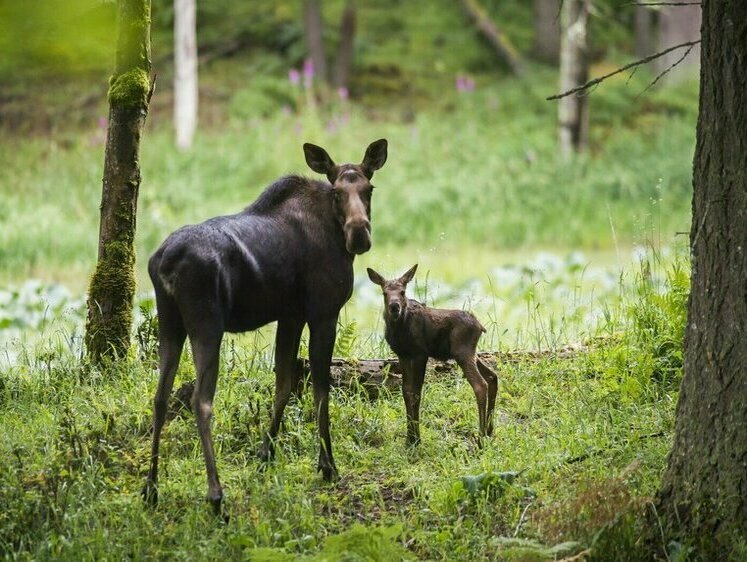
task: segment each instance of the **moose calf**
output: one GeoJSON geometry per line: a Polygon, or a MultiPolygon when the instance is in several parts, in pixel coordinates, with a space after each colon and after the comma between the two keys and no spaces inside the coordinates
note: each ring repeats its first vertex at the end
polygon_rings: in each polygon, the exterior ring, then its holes
{"type": "Polygon", "coordinates": [[[384,298],[385,339],[399,359],[403,374],[403,390],[407,419],[407,444],[419,444],[419,409],[426,366],[429,356],[440,360],[455,359],[473,389],[477,400],[480,435],[492,435],[492,418],[497,392],[497,375],[476,355],[477,342],[485,329],[471,313],[460,310],[450,310],[430,308],[417,301],[405,296],[406,286],[413,278],[417,268],[417,264],[396,280],[386,280],[371,268],[366,269],[372,282],[382,287],[384,298]]]}

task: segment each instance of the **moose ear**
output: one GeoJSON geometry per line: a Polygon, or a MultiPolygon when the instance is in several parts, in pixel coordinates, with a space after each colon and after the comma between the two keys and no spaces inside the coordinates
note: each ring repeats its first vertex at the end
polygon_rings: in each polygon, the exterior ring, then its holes
{"type": "Polygon", "coordinates": [[[373,172],[381,168],[385,163],[387,159],[387,148],[388,144],[386,139],[380,139],[370,144],[367,149],[361,166],[368,179],[371,179],[373,172]]]}
{"type": "Polygon", "coordinates": [[[326,151],[320,147],[310,143],[305,143],[303,146],[306,162],[312,170],[318,173],[326,175],[329,177],[336,167],[335,164],[326,151]]]}
{"type": "Polygon", "coordinates": [[[406,272],[400,277],[400,281],[405,285],[409,283],[413,278],[417,269],[418,265],[419,264],[416,264],[406,272]]]}
{"type": "Polygon", "coordinates": [[[383,287],[385,283],[385,279],[381,275],[371,268],[367,268],[367,272],[370,280],[374,283],[383,287]]]}

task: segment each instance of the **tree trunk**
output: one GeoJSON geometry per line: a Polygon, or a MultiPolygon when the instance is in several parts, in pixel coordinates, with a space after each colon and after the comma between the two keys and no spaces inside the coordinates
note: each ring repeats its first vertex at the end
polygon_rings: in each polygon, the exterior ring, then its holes
{"type": "Polygon", "coordinates": [[[340,28],[340,40],[335,72],[335,86],[338,88],[347,88],[352,65],[354,45],[354,40],[356,28],[356,10],[353,0],[347,0],[341,19],[340,28]]]}
{"type": "Polygon", "coordinates": [[[534,58],[542,62],[553,64],[557,64],[559,60],[560,42],[560,4],[559,0],[534,0],[534,16],[533,20],[534,30],[534,36],[532,52],[534,58]]]}
{"type": "Polygon", "coordinates": [[[139,145],[152,88],[149,76],[151,66],[150,53],[150,0],[118,0],[118,34],[115,69],[111,78],[108,97],[110,105],[103,179],[98,256],[97,266],[90,283],[87,304],[88,311],[85,339],[88,355],[95,363],[106,357],[121,357],[129,350],[132,318],[132,302],[135,290],[134,265],[135,261],[134,244],[137,198],[140,182],[139,145]]]}
{"type": "Polygon", "coordinates": [[[323,23],[320,2],[320,0],[303,0],[304,23],[304,27],[307,46],[313,65],[315,75],[324,82],[328,82],[329,77],[327,69],[323,38],[323,23]]]}
{"type": "Polygon", "coordinates": [[[177,147],[181,150],[186,150],[190,148],[197,125],[198,105],[198,71],[196,33],[196,9],[195,0],[174,0],[174,121],[177,147]]]}
{"type": "MultiPolygon", "coordinates": [[[[561,11],[560,89],[563,93],[588,81],[587,25],[588,13],[588,0],[564,0],[561,11]]],[[[588,99],[585,92],[559,99],[559,143],[561,157],[567,158],[574,152],[580,151],[586,147],[588,138],[588,99]]]]}
{"type": "MultiPolygon", "coordinates": [[[[635,17],[634,21],[635,33],[635,53],[637,58],[643,58],[654,53],[654,33],[656,17],[656,12],[649,7],[644,5],[637,5],[635,9],[635,17]]],[[[671,46],[679,43],[673,43],[671,46]]]]}
{"type": "Polygon", "coordinates": [[[729,558],[728,546],[734,537],[744,537],[747,532],[747,87],[747,4],[742,0],[717,1],[705,0],[703,4],[703,34],[700,82],[700,104],[694,165],[693,213],[690,240],[692,256],[692,274],[685,342],[684,373],[676,415],[674,442],[658,498],[658,512],[669,538],[693,540],[703,560],[724,560],[729,558]]]}
{"type": "Polygon", "coordinates": [[[495,23],[490,18],[484,9],[477,0],[462,0],[462,5],[468,16],[472,19],[479,31],[490,44],[500,58],[506,62],[513,74],[518,76],[523,74],[523,65],[518,52],[503,34],[495,23]]]}
{"type": "MultiPolygon", "coordinates": [[[[658,21],[658,46],[660,50],[689,41],[697,40],[700,36],[701,20],[701,7],[697,5],[684,5],[680,6],[663,6],[659,14],[658,21]]],[[[684,51],[677,50],[659,58],[654,64],[654,70],[658,74],[677,64],[664,78],[664,83],[673,83],[688,77],[693,77],[697,75],[700,46],[695,46],[688,56],[680,62],[676,62],[683,56],[684,51]]]]}

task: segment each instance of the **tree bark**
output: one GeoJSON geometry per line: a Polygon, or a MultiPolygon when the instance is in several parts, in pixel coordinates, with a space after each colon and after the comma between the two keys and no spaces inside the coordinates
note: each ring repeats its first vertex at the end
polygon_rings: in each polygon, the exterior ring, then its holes
{"type": "Polygon", "coordinates": [[[462,5],[468,16],[472,19],[479,31],[489,43],[500,58],[506,62],[513,74],[518,76],[523,74],[523,65],[519,53],[490,18],[484,9],[477,0],[462,0],[462,5]]]}
{"type": "MultiPolygon", "coordinates": [[[[564,0],[561,11],[560,87],[560,91],[565,92],[588,81],[588,59],[587,38],[588,0],[564,0]]],[[[561,158],[568,158],[574,152],[582,151],[586,146],[588,138],[588,99],[584,92],[576,95],[564,97],[559,101],[559,145],[561,158]]]]}
{"type": "Polygon", "coordinates": [[[198,67],[196,33],[196,9],[195,0],[174,0],[174,121],[177,147],[181,150],[186,150],[190,148],[197,125],[198,107],[198,67]]]}
{"type": "Polygon", "coordinates": [[[321,9],[320,0],[303,0],[304,24],[304,28],[307,46],[314,68],[314,72],[317,77],[324,82],[328,82],[329,78],[326,61],[323,39],[323,23],[321,9]]]}
{"type": "Polygon", "coordinates": [[[340,40],[335,71],[335,86],[338,88],[347,88],[352,65],[354,46],[354,40],[356,28],[356,10],[353,0],[348,0],[343,11],[340,24],[340,40]]]}
{"type": "Polygon", "coordinates": [[[135,290],[134,264],[135,260],[134,244],[137,198],[140,183],[139,146],[152,88],[149,75],[151,67],[150,50],[150,0],[118,0],[118,34],[115,69],[111,78],[108,97],[110,105],[103,178],[98,255],[98,262],[89,287],[87,307],[88,311],[85,340],[88,355],[95,363],[106,357],[121,357],[129,350],[132,319],[132,302],[135,290]]]}
{"type": "Polygon", "coordinates": [[[559,60],[560,44],[560,0],[534,0],[534,15],[533,19],[534,35],[532,53],[535,59],[550,64],[557,64],[559,60]]]}
{"type": "Polygon", "coordinates": [[[690,233],[692,272],[685,343],[684,373],[676,415],[674,443],[658,497],[658,511],[668,537],[695,542],[700,557],[705,560],[724,560],[729,558],[729,544],[747,533],[747,67],[747,4],[742,0],[704,1],[700,85],[700,104],[694,162],[692,221],[690,233]]]}
{"type": "MultiPolygon", "coordinates": [[[[654,35],[656,16],[656,12],[648,6],[638,4],[635,8],[634,26],[635,40],[635,53],[637,58],[643,58],[654,53],[655,44],[654,43],[654,35]]],[[[670,46],[678,43],[672,43],[670,46]]]]}
{"type": "MultiPolygon", "coordinates": [[[[674,45],[696,40],[700,37],[701,19],[701,5],[682,5],[680,6],[664,6],[659,13],[658,20],[658,51],[674,45]]],[[[673,83],[688,77],[693,77],[697,75],[700,47],[696,46],[685,59],[678,63],[683,53],[675,51],[660,58],[654,63],[654,71],[659,74],[676,64],[674,68],[663,77],[663,83],[673,83]]]]}

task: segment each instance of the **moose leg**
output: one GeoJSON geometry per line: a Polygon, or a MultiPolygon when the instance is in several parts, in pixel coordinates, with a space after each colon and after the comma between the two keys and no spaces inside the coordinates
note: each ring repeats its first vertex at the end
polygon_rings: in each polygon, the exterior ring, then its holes
{"type": "Polygon", "coordinates": [[[477,367],[475,353],[470,353],[472,354],[454,357],[456,361],[461,368],[465,376],[472,387],[476,398],[478,409],[479,427],[480,435],[487,435],[488,394],[489,390],[488,383],[482,376],[477,367]]]}
{"type": "Polygon", "coordinates": [[[150,466],[147,478],[142,493],[144,501],[153,506],[157,503],[158,497],[157,483],[158,477],[159,446],[161,433],[166,417],[168,406],[168,400],[170,395],[186,337],[186,332],[180,315],[175,303],[167,298],[157,296],[157,304],[159,327],[159,380],[154,400],[152,441],[150,466]]]}
{"type": "Polygon", "coordinates": [[[284,410],[293,391],[297,389],[299,373],[297,355],[304,324],[303,320],[294,319],[278,321],[276,336],[275,358],[276,386],[273,413],[271,423],[258,454],[259,459],[263,462],[267,462],[274,457],[274,442],[279,430],[284,410]]]}
{"type": "Polygon", "coordinates": [[[221,515],[221,504],[223,497],[223,493],[218,477],[210,427],[213,401],[216,387],[219,363],[219,357],[222,334],[218,331],[190,337],[197,375],[195,387],[192,398],[192,408],[195,413],[197,426],[206,466],[208,489],[208,499],[217,515],[221,515]]]}
{"type": "Polygon", "coordinates": [[[493,372],[478,356],[476,362],[479,372],[488,384],[487,424],[486,433],[488,436],[492,435],[493,427],[493,415],[496,401],[498,386],[498,378],[495,372],[493,372]]]}
{"type": "Polygon", "coordinates": [[[337,317],[310,323],[310,346],[309,351],[314,397],[315,410],[317,415],[320,440],[320,450],[318,468],[321,472],[325,481],[331,481],[340,477],[334,462],[329,427],[329,408],[330,366],[336,334],[337,317]]]}
{"type": "Polygon", "coordinates": [[[420,443],[419,420],[419,411],[427,357],[418,357],[413,359],[399,359],[403,369],[403,377],[402,388],[405,405],[407,421],[407,445],[416,445],[420,443]]]}

